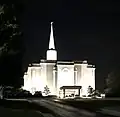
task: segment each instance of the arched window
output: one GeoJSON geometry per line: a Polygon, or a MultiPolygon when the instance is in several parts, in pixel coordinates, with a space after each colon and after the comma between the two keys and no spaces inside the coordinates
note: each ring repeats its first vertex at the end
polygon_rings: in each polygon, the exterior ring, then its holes
{"type": "Polygon", "coordinates": [[[65,72],[69,72],[69,69],[67,68],[63,68],[63,70],[61,71],[65,72]]]}

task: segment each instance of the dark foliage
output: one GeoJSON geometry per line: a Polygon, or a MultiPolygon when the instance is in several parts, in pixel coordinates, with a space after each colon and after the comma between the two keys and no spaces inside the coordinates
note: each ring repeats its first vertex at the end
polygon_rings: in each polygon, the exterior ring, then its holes
{"type": "Polygon", "coordinates": [[[44,92],[42,92],[46,94],[44,95],[49,95],[51,93],[49,87],[46,85],[44,88],[44,92]]]}
{"type": "Polygon", "coordinates": [[[23,81],[22,76],[23,76],[22,65],[22,61],[24,53],[24,51],[23,38],[22,40],[23,35],[20,30],[19,21],[18,19],[17,21],[18,16],[17,11],[15,4],[2,4],[0,8],[0,84],[4,85],[8,85],[12,86],[19,87],[22,85],[23,81]]]}
{"type": "Polygon", "coordinates": [[[34,95],[32,96],[35,97],[42,97],[42,92],[40,91],[36,91],[34,95]]]}
{"type": "Polygon", "coordinates": [[[120,67],[118,67],[120,66],[116,67],[116,69],[115,69],[110,73],[109,73],[107,78],[106,79],[106,86],[105,90],[107,98],[108,97],[120,97],[120,67]]]}

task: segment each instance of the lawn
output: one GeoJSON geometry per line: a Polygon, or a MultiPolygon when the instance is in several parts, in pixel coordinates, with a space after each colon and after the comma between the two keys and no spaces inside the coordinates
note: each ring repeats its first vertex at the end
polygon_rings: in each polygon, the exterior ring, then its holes
{"type": "Polygon", "coordinates": [[[120,100],[111,100],[113,99],[109,100],[104,100],[100,99],[96,100],[86,99],[82,99],[80,100],[62,100],[59,102],[58,100],[58,103],[62,103],[68,105],[70,105],[74,107],[86,109],[90,111],[96,111],[100,109],[100,108],[107,107],[119,106],[120,104],[120,100]]]}
{"type": "Polygon", "coordinates": [[[15,101],[11,100],[0,100],[0,117],[6,117],[10,116],[17,117],[29,117],[27,116],[31,117],[35,116],[33,117],[42,117],[42,114],[39,113],[42,113],[46,114],[48,113],[52,113],[50,110],[42,106],[38,105],[37,104],[22,100],[13,100],[15,101]]]}
{"type": "Polygon", "coordinates": [[[18,109],[14,109],[8,108],[0,107],[0,117],[42,117],[44,116],[40,113],[36,111],[30,110],[32,111],[28,110],[18,109]]]}

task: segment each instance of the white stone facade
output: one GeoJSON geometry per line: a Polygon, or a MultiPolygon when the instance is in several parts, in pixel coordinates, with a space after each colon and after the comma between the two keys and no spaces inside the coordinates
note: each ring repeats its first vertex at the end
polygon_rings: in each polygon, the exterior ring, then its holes
{"type": "Polygon", "coordinates": [[[47,85],[50,89],[52,95],[57,94],[58,94],[59,90],[60,87],[65,86],[82,86],[81,92],[81,96],[83,95],[87,95],[87,90],[90,85],[94,90],[95,88],[95,70],[94,66],[91,66],[87,64],[89,63],[76,62],[78,63],[74,62],[54,61],[42,60],[42,63],[36,64],[34,64],[28,67],[28,71],[27,72],[24,76],[24,89],[31,91],[29,92],[40,91],[44,91],[44,87],[47,85]]]}
{"type": "MultiPolygon", "coordinates": [[[[28,69],[24,76],[24,86],[23,88],[30,91],[32,93],[34,93],[36,91],[40,91],[44,92],[44,87],[47,85],[49,88],[51,93],[49,94],[54,95],[59,95],[59,93],[60,87],[65,86],[82,86],[80,96],[85,95],[87,95],[87,91],[89,86],[91,86],[94,90],[95,88],[95,67],[92,65],[90,65],[86,62],[88,61],[57,61],[57,51],[55,50],[53,34],[49,34],[53,36],[50,37],[49,47],[49,50],[47,50],[47,60],[41,60],[40,63],[34,64],[29,65],[28,69]]],[[[53,33],[52,24],[51,25],[51,33],[53,33]]]]}

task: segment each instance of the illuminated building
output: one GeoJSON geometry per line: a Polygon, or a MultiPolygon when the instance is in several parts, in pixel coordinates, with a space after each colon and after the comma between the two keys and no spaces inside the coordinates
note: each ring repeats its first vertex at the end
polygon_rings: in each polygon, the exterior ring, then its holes
{"type": "Polygon", "coordinates": [[[49,44],[49,48],[46,53],[46,60],[41,60],[40,63],[34,64],[29,65],[28,69],[24,76],[24,86],[23,88],[30,91],[32,93],[34,93],[36,91],[40,91],[44,92],[44,87],[47,85],[51,93],[49,94],[54,95],[60,95],[61,90],[59,89],[64,86],[68,88],[69,86],[70,88],[71,89],[67,92],[71,92],[73,95],[73,93],[77,95],[79,91],[72,88],[70,87],[81,87],[80,92],[80,96],[87,95],[88,87],[91,86],[94,90],[95,88],[95,69],[94,65],[89,65],[86,60],[84,61],[58,61],[57,58],[57,52],[55,48],[53,32],[53,25],[51,22],[51,28],[49,44]]]}

